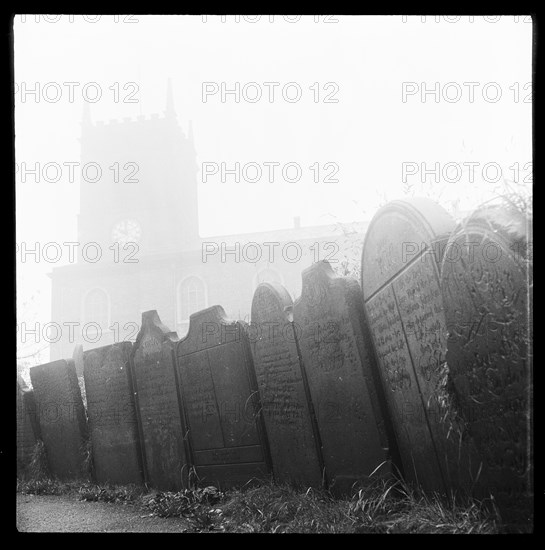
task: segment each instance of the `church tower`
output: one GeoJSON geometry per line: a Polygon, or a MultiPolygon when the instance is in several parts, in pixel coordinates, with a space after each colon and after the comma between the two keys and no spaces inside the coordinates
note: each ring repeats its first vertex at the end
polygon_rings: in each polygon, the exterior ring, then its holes
{"type": "Polygon", "coordinates": [[[75,344],[82,344],[86,349],[134,338],[138,330],[142,312],[151,309],[158,309],[165,323],[174,328],[180,315],[178,303],[179,283],[191,259],[200,257],[200,243],[198,229],[198,192],[196,152],[190,122],[187,135],[180,127],[175,109],[170,80],[167,87],[166,108],[162,115],[93,123],[88,106],[84,110],[81,133],[81,154],[80,211],[78,217],[78,257],[76,263],[55,267],[50,275],[52,282],[52,321],[62,327],[62,337],[50,344],[50,360],[71,357],[75,344]],[[95,262],[96,244],[102,254],[95,262]]]}
{"type": "Polygon", "coordinates": [[[80,186],[80,213],[78,219],[78,235],[80,243],[98,242],[104,252],[116,242],[122,245],[129,241],[137,243],[139,256],[198,248],[198,197],[196,153],[190,124],[187,136],[179,125],[174,105],[170,78],[167,87],[166,109],[163,116],[153,115],[149,118],[140,115],[135,120],[127,118],[122,121],[112,120],[108,123],[92,123],[88,105],[82,120],[81,148],[82,178],[80,186]]]}
{"type": "MultiPolygon", "coordinates": [[[[61,328],[61,338],[50,343],[50,360],[71,357],[78,343],[86,350],[123,341],[134,341],[139,329],[143,311],[156,310],[164,324],[183,338],[189,327],[191,314],[215,304],[221,304],[229,317],[248,320],[254,290],[260,282],[275,281],[284,284],[296,297],[301,283],[301,272],[314,259],[310,251],[297,262],[278,252],[272,262],[267,253],[258,259],[225,261],[222,254],[215,254],[204,262],[198,228],[198,169],[191,125],[185,134],[178,122],[169,81],[164,114],[106,123],[93,123],[89,109],[84,112],[81,137],[82,175],[78,224],[78,262],[52,268],[52,322],[61,328]],[[102,252],[100,260],[94,262],[92,249],[85,254],[85,246],[96,242],[102,252]]],[[[244,250],[245,243],[262,246],[276,242],[279,250],[298,241],[301,250],[314,251],[319,241],[330,245],[335,236],[335,227],[297,228],[248,234],[207,237],[208,241],[244,250]]]]}

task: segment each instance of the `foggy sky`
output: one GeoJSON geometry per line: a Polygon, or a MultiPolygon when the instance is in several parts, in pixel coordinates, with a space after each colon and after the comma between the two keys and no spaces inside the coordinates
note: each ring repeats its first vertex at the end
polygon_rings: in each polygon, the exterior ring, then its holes
{"type": "MultiPolygon", "coordinates": [[[[337,23],[305,17],[291,23],[277,15],[272,22],[266,15],[256,22],[195,16],[135,16],[128,20],[105,15],[95,22],[65,15],[56,22],[15,15],[14,24],[16,163],[79,162],[79,141],[83,109],[82,88],[87,82],[99,83],[103,96],[89,107],[93,122],[165,112],[167,78],[172,79],[174,102],[180,124],[186,133],[192,120],[198,163],[213,162],[233,168],[234,163],[295,162],[302,167],[302,180],[249,183],[221,182],[217,176],[199,184],[200,233],[202,237],[291,227],[296,215],[304,226],[370,219],[381,202],[402,196],[407,182],[422,193],[441,194],[441,201],[460,199],[460,208],[468,209],[491,196],[495,185],[482,177],[482,167],[488,163],[500,164],[506,177],[513,178],[515,162],[520,166],[519,181],[524,178],[523,168],[531,159],[531,100],[527,83],[531,82],[531,24],[522,17],[506,16],[497,21],[465,18],[455,22],[416,17],[336,17],[337,23]],[[474,182],[468,181],[468,173],[455,183],[422,181],[419,173],[403,180],[403,162],[413,165],[476,162],[474,182]],[[255,103],[214,94],[203,101],[203,81],[232,89],[254,81],[266,94],[266,82],[278,82],[272,103],[264,96],[255,103]],[[36,84],[59,83],[64,93],[55,103],[21,92],[21,87],[34,88],[36,84]],[[310,165],[332,163],[338,165],[337,182],[314,182],[310,165]],[[430,89],[438,82],[442,93],[447,82],[453,94],[459,86],[463,93],[459,100],[419,94],[424,81],[430,89]],[[300,87],[302,95],[296,103],[284,100],[281,90],[290,81],[300,87]],[[136,103],[114,101],[127,95],[126,83],[137,84],[136,103]],[[403,83],[415,83],[419,91],[402,99],[403,83]],[[65,82],[77,83],[71,102],[65,82]],[[325,103],[324,98],[333,90],[336,103],[325,103]],[[469,99],[469,86],[463,83],[474,83],[473,103],[469,99]],[[501,99],[492,102],[497,89],[501,90],[501,99]],[[487,84],[488,100],[481,91],[487,84]]],[[[70,183],[67,170],[57,183],[16,177],[16,242],[76,241],[79,204],[79,171],[70,183]]],[[[50,316],[50,280],[45,274],[58,265],[18,261],[18,303],[40,291],[36,306],[38,319],[46,322],[50,316]]]]}

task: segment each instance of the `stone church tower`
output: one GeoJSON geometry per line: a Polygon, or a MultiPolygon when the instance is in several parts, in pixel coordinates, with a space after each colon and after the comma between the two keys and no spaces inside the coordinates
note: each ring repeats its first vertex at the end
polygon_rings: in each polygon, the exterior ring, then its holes
{"type": "Polygon", "coordinates": [[[81,163],[83,167],[80,185],[80,212],[78,218],[78,262],[54,268],[50,276],[52,280],[52,321],[60,327],[60,338],[50,344],[50,360],[71,357],[77,344],[81,344],[85,350],[125,340],[134,341],[140,326],[142,312],[156,309],[163,323],[183,337],[188,330],[190,314],[216,304],[224,308],[228,316],[248,321],[253,294],[258,284],[265,281],[280,282],[296,298],[300,289],[302,271],[314,261],[325,259],[332,249],[330,244],[340,238],[337,226],[300,227],[298,219],[292,228],[244,235],[225,235],[203,239],[199,237],[198,212],[198,165],[191,124],[185,133],[179,124],[169,81],[164,114],[93,124],[88,108],[84,113],[81,134],[81,163]],[[203,258],[203,250],[229,250],[225,256],[219,253],[203,258]],[[276,242],[272,259],[266,246],[276,242]]]}
{"type": "MultiPolygon", "coordinates": [[[[71,356],[75,343],[82,343],[85,349],[135,337],[142,311],[158,308],[173,328],[177,323],[175,316],[175,303],[162,305],[160,295],[171,291],[175,297],[175,265],[188,251],[199,252],[197,163],[191,123],[185,133],[181,127],[175,110],[171,85],[169,80],[164,114],[93,124],[87,103],[83,116],[81,134],[81,163],[83,167],[80,185],[80,210],[78,218],[78,252],[77,263],[56,268],[52,273],[52,321],[60,325],[62,337],[51,345],[51,360],[71,356]]],[[[196,306],[204,306],[203,297],[196,296],[196,306]]]]}
{"type": "Polygon", "coordinates": [[[139,254],[153,254],[170,250],[181,251],[198,246],[197,171],[196,155],[190,123],[187,136],[178,124],[169,81],[165,116],[152,115],[150,119],[140,116],[136,120],[126,119],[121,122],[113,120],[108,124],[92,124],[88,111],[83,115],[81,144],[81,160],[90,181],[81,181],[80,208],[78,228],[80,242],[98,242],[106,249],[117,241],[129,240],[137,242],[139,254]],[[102,174],[99,181],[93,182],[97,171],[93,169],[93,163],[99,163],[102,174]]]}

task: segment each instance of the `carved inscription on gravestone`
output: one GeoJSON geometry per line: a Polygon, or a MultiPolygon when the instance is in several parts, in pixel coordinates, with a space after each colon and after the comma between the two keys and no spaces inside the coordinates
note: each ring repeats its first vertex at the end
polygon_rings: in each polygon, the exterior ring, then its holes
{"type": "Polygon", "coordinates": [[[313,414],[308,387],[300,362],[293,324],[289,319],[293,302],[284,287],[275,283],[264,283],[259,285],[255,292],[252,304],[250,335],[258,385],[271,454],[275,480],[279,482],[297,482],[307,486],[319,487],[322,485],[323,463],[317,428],[313,414]]]}
{"type": "Polygon", "coordinates": [[[303,272],[302,296],[294,304],[294,325],[315,411],[322,444],[326,475],[332,490],[339,492],[348,492],[355,482],[367,483],[369,475],[388,458],[388,445],[384,419],[371,372],[373,358],[363,336],[363,306],[361,292],[355,280],[335,276],[328,262],[318,262],[303,272]]]}
{"type": "Polygon", "coordinates": [[[64,480],[74,479],[85,476],[84,461],[85,443],[87,435],[87,428],[85,412],[78,383],[74,362],[70,360],[60,360],[30,368],[30,376],[33,388],[42,439],[45,447],[50,474],[64,480]]]}
{"type": "Polygon", "coordinates": [[[129,371],[129,357],[132,345],[130,342],[122,342],[84,352],[84,375],[87,398],[87,406],[90,434],[92,442],[95,476],[98,483],[108,482],[120,484],[142,483],[138,431],[133,392],[129,371]]]}
{"type": "Polygon", "coordinates": [[[243,484],[253,479],[266,477],[270,472],[270,459],[260,409],[259,399],[246,327],[242,322],[228,322],[221,306],[214,306],[191,315],[188,335],[177,344],[177,364],[183,404],[188,425],[193,462],[200,480],[225,487],[243,484]]]}
{"type": "Polygon", "coordinates": [[[178,337],[162,324],[156,310],[142,313],[142,326],[133,348],[132,369],[137,409],[142,445],[146,479],[154,488],[173,491],[183,489],[188,484],[183,482],[187,477],[188,469],[184,444],[184,435],[183,422],[177,377],[175,370],[174,349],[178,337]]]}
{"type": "Polygon", "coordinates": [[[16,434],[17,442],[17,476],[25,476],[32,459],[35,445],[40,435],[39,427],[33,391],[29,389],[21,376],[17,376],[17,392],[16,396],[17,416],[17,429],[16,434]]]}
{"type": "Polygon", "coordinates": [[[514,506],[520,496],[529,495],[531,486],[531,458],[532,453],[530,424],[531,366],[530,348],[532,275],[528,223],[524,215],[511,207],[492,205],[476,211],[456,229],[450,238],[442,265],[441,277],[448,332],[447,360],[460,414],[467,424],[471,436],[484,462],[482,483],[495,493],[496,498],[506,498],[514,506]]]}
{"type": "Polygon", "coordinates": [[[414,199],[393,201],[378,211],[371,222],[366,235],[362,255],[361,281],[367,317],[374,342],[380,371],[396,434],[405,476],[431,491],[447,491],[448,461],[443,443],[445,434],[441,421],[441,409],[438,401],[446,350],[446,329],[439,280],[439,263],[449,234],[454,226],[454,221],[439,205],[427,199],[414,199]]]}

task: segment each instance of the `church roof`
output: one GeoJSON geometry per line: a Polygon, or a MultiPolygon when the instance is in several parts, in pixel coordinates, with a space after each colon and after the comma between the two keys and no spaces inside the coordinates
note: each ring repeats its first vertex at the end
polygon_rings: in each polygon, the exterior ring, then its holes
{"type": "Polygon", "coordinates": [[[218,241],[235,244],[235,242],[244,243],[256,241],[261,242],[275,240],[281,242],[329,238],[338,238],[343,236],[364,234],[369,222],[356,222],[342,223],[338,223],[325,225],[304,227],[294,227],[286,229],[272,230],[258,232],[204,237],[200,238],[202,242],[213,241],[218,241]]]}

